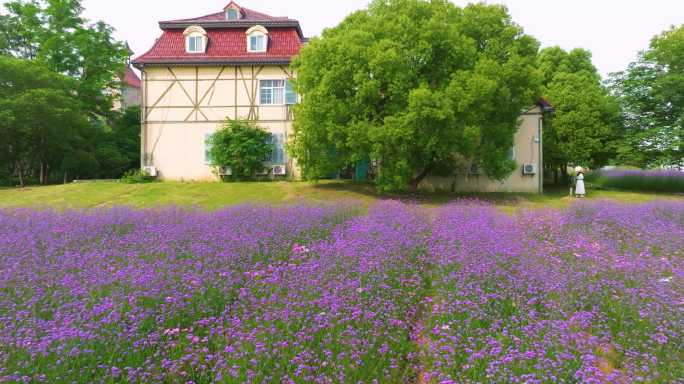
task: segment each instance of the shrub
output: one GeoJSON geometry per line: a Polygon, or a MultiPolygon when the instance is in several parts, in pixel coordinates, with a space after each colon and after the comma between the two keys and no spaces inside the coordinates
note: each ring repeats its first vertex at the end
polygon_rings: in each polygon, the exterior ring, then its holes
{"type": "Polygon", "coordinates": [[[126,172],[120,180],[120,182],[128,184],[133,184],[148,183],[152,182],[156,180],[155,178],[150,176],[145,172],[139,169],[134,170],[130,170],[126,172]]]}
{"type": "Polygon", "coordinates": [[[659,170],[648,171],[640,170],[612,170],[608,171],[600,171],[591,173],[587,180],[603,188],[643,191],[670,192],[676,193],[684,192],[684,172],[659,170]]]}
{"type": "Polygon", "coordinates": [[[232,178],[238,180],[251,178],[264,169],[264,162],[271,153],[270,134],[248,121],[226,120],[223,127],[209,138],[210,149],[209,153],[212,165],[223,167],[231,168],[232,178]]]}

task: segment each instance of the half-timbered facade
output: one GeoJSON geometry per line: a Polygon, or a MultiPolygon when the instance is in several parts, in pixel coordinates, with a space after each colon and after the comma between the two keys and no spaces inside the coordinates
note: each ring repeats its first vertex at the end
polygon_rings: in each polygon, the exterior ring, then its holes
{"type": "Polygon", "coordinates": [[[292,58],[297,55],[305,40],[298,21],[284,17],[274,17],[242,7],[232,1],[221,12],[197,18],[159,22],[163,33],[150,50],[132,62],[141,71],[142,93],[142,164],[163,180],[215,180],[221,172],[212,166],[208,154],[207,138],[227,119],[249,119],[272,134],[273,155],[267,162],[273,176],[297,176],[293,161],[286,156],[285,145],[292,134],[292,106],[298,99],[289,83],[295,74],[288,68],[292,58]]]}

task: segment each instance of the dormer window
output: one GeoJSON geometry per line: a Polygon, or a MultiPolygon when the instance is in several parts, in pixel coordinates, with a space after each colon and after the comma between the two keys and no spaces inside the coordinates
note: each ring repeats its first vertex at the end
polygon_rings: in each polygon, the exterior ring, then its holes
{"type": "Polygon", "coordinates": [[[191,26],[184,31],[186,52],[189,53],[205,53],[207,45],[208,40],[206,31],[202,28],[198,26],[191,26]]]}
{"type": "Polygon", "coordinates": [[[247,38],[247,48],[248,52],[258,53],[261,52],[266,52],[268,47],[268,31],[262,26],[257,25],[251,28],[246,32],[247,38]]]}
{"type": "Polygon", "coordinates": [[[240,17],[239,16],[240,14],[238,9],[232,8],[228,8],[226,11],[226,19],[229,21],[234,21],[239,20],[240,17]]]}
{"type": "Polygon", "coordinates": [[[240,6],[233,1],[232,1],[224,8],[226,20],[229,21],[236,21],[241,19],[242,15],[240,6]]]}

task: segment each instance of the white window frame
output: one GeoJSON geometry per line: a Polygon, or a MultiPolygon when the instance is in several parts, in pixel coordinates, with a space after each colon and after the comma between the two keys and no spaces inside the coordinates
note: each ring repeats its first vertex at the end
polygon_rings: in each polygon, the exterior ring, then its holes
{"type": "Polygon", "coordinates": [[[259,34],[254,33],[256,34],[249,35],[248,38],[248,52],[255,53],[263,53],[267,51],[268,41],[267,35],[259,34]],[[262,44],[263,44],[261,48],[253,48],[252,45],[252,39],[258,39],[261,38],[262,40],[262,44]]]}
{"type": "Polygon", "coordinates": [[[198,34],[192,34],[186,37],[186,52],[191,54],[204,53],[205,53],[206,49],[206,37],[198,34]],[[191,50],[191,45],[190,43],[191,39],[195,40],[196,42],[199,41],[200,47],[196,50],[191,50]]]}
{"type": "Polygon", "coordinates": [[[262,26],[256,25],[247,30],[246,35],[247,51],[250,53],[263,53],[267,52],[269,43],[268,34],[268,30],[262,26]],[[259,38],[259,37],[263,39],[263,46],[256,49],[252,49],[252,38],[259,38]]]}
{"type": "Polygon", "coordinates": [[[187,28],[184,32],[184,37],[185,49],[186,53],[191,54],[200,54],[205,53],[207,48],[208,42],[207,33],[202,27],[194,25],[187,28]],[[196,42],[195,50],[190,50],[191,46],[190,41],[192,40],[196,42]],[[199,46],[196,44],[200,44],[199,46]]]}
{"type": "Polygon", "coordinates": [[[298,103],[299,97],[293,89],[292,90],[293,95],[294,93],[295,101],[293,102],[288,102],[287,93],[288,84],[291,84],[288,79],[259,79],[259,90],[258,95],[259,105],[264,106],[276,106],[293,105],[298,103]],[[272,90],[275,89],[281,89],[281,87],[263,87],[261,83],[265,81],[283,81],[282,92],[282,100],[279,102],[274,102],[273,93],[271,93],[271,103],[262,103],[262,89],[267,88],[272,90]]]}
{"type": "Polygon", "coordinates": [[[285,105],[285,89],[286,87],[284,79],[259,79],[259,105],[268,106],[280,106],[285,105]],[[271,103],[264,103],[262,98],[263,92],[262,92],[264,88],[267,88],[271,90],[271,103]],[[268,87],[263,87],[262,83],[268,81],[279,81],[283,83],[282,87],[278,87],[272,86],[268,87]],[[280,102],[276,102],[275,98],[273,96],[273,89],[282,89],[282,99],[280,102]]]}

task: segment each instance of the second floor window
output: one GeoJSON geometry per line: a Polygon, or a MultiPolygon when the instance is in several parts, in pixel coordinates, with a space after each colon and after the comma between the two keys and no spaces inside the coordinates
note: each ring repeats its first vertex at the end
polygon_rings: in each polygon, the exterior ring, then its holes
{"type": "Polygon", "coordinates": [[[297,96],[290,82],[286,80],[260,80],[260,105],[289,105],[297,103],[297,96]]]}
{"type": "Polygon", "coordinates": [[[204,43],[205,39],[204,36],[195,35],[187,36],[187,53],[203,53],[205,50],[204,43]]]}
{"type": "Polygon", "coordinates": [[[267,37],[264,35],[252,35],[250,36],[249,37],[249,51],[252,52],[265,52],[266,50],[266,42],[267,37]]]}

